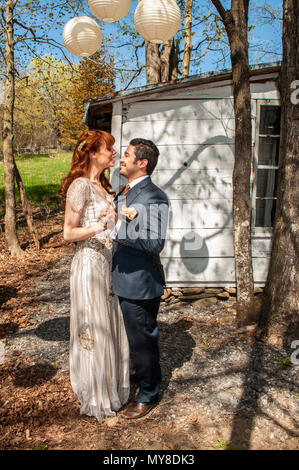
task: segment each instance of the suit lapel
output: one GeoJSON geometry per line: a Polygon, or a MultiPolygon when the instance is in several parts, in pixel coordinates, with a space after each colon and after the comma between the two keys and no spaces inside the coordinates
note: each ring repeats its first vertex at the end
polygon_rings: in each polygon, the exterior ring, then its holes
{"type": "Polygon", "coordinates": [[[151,178],[149,177],[143,180],[131,189],[129,191],[125,196],[122,196],[119,192],[115,197],[114,201],[116,205],[116,206],[121,202],[127,206],[128,208],[144,188],[150,183],[151,183],[151,178]]]}
{"type": "Polygon", "coordinates": [[[126,198],[126,204],[128,208],[132,203],[146,186],[151,182],[151,178],[149,177],[139,183],[135,186],[127,193],[126,198]]]}

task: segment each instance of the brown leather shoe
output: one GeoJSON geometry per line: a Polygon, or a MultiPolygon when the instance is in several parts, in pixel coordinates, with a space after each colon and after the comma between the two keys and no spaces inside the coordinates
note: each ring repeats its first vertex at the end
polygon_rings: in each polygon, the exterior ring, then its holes
{"type": "Polygon", "coordinates": [[[139,403],[135,401],[129,404],[126,409],[122,412],[120,416],[126,419],[137,419],[142,417],[146,415],[157,403],[139,403]]]}

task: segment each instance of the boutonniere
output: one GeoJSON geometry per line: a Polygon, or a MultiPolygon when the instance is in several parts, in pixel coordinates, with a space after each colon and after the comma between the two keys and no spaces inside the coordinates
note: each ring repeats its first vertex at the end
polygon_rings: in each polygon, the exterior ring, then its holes
{"type": "Polygon", "coordinates": [[[134,207],[128,207],[124,205],[123,205],[121,209],[120,214],[121,214],[125,216],[131,220],[132,220],[137,217],[137,212],[134,207]]]}

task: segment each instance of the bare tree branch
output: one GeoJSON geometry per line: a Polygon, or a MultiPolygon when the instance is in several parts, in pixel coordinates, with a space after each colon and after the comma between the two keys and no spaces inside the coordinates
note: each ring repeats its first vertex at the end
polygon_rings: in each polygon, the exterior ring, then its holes
{"type": "Polygon", "coordinates": [[[128,88],[133,81],[138,77],[143,69],[144,67],[145,69],[145,65],[143,65],[132,78],[130,81],[124,89],[124,90],[128,89],[128,88]]]}
{"type": "Polygon", "coordinates": [[[220,0],[211,0],[221,17],[224,23],[227,21],[227,10],[225,10],[220,0]]]}
{"type": "MultiPolygon", "coordinates": [[[[37,38],[34,42],[43,44],[45,43],[49,44],[54,47],[55,47],[60,50],[68,64],[73,68],[73,64],[70,61],[66,55],[64,51],[64,47],[57,42],[53,40],[44,40],[40,40],[37,38]],[[52,41],[54,42],[52,43],[51,41],[52,41]]],[[[35,57],[40,58],[40,55],[35,52],[33,48],[31,48],[29,44],[26,42],[31,39],[29,38],[25,39],[27,40],[23,40],[26,45],[31,52],[32,52],[35,57]]]]}
{"type": "MultiPolygon", "coordinates": [[[[26,31],[31,33],[35,41],[36,38],[36,35],[34,29],[31,27],[25,25],[18,21],[19,20],[14,19],[14,23],[16,24],[22,28],[26,30],[26,31]]],[[[19,39],[15,41],[14,40],[14,44],[16,44],[22,40],[23,39],[19,39]]]]}

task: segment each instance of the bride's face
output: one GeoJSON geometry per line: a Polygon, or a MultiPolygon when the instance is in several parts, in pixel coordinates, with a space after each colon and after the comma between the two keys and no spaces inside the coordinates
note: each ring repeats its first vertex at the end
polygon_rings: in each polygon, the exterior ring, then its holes
{"type": "Polygon", "coordinates": [[[113,147],[114,146],[108,146],[108,148],[104,142],[98,149],[98,150],[90,153],[90,159],[97,168],[103,168],[114,167],[115,165],[115,156],[116,152],[113,147]]]}

